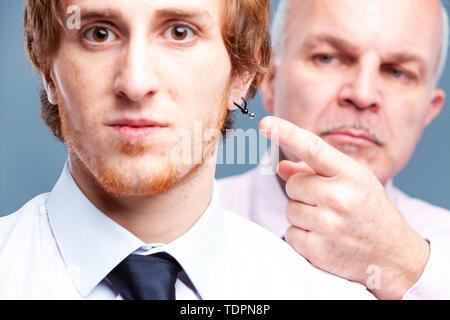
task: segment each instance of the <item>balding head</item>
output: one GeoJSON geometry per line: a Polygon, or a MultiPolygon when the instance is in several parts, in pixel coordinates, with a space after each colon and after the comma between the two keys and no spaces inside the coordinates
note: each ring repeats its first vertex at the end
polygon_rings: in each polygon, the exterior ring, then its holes
{"type": "Polygon", "coordinates": [[[441,3],[441,11],[442,35],[442,39],[441,50],[437,72],[436,82],[439,80],[443,73],[448,54],[449,32],[449,20],[448,13],[444,4],[441,3]]]}
{"type": "Polygon", "coordinates": [[[442,3],[436,0],[281,0],[273,26],[273,37],[275,53],[275,74],[261,89],[266,109],[274,114],[318,135],[335,147],[370,168],[383,184],[393,177],[408,163],[424,130],[439,113],[445,100],[445,93],[436,87],[436,81],[443,69],[447,53],[448,21],[442,3]]]}
{"type": "MultiPolygon", "coordinates": [[[[284,43],[287,32],[286,32],[288,20],[290,17],[289,12],[292,12],[291,8],[295,1],[307,1],[305,0],[280,0],[274,16],[271,32],[276,65],[278,64],[282,56],[284,43]]],[[[441,0],[439,3],[441,13],[439,17],[441,25],[441,34],[440,36],[442,40],[440,44],[440,53],[436,70],[435,82],[436,84],[442,75],[446,62],[448,54],[449,34],[449,22],[448,13],[443,2],[447,0],[441,0]]],[[[298,19],[298,11],[292,16],[298,19]]]]}

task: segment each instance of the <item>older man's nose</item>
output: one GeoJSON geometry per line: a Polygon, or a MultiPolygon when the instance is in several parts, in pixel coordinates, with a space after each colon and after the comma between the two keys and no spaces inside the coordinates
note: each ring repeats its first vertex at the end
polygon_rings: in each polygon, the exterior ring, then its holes
{"type": "Polygon", "coordinates": [[[379,75],[378,68],[363,66],[358,69],[352,71],[344,81],[344,85],[341,90],[339,97],[339,105],[343,107],[352,107],[360,111],[369,110],[375,112],[379,111],[380,104],[379,75]]]}
{"type": "Polygon", "coordinates": [[[150,51],[143,46],[136,43],[131,43],[127,49],[118,67],[117,75],[114,84],[114,90],[117,96],[127,99],[132,102],[138,102],[146,97],[154,95],[159,89],[158,75],[156,68],[157,64],[148,52],[150,51]]]}

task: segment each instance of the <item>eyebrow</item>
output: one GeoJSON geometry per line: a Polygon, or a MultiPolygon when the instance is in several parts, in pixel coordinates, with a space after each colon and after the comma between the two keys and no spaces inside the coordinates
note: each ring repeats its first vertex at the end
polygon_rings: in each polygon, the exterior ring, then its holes
{"type": "Polygon", "coordinates": [[[344,39],[332,35],[324,34],[317,35],[308,36],[303,45],[303,49],[308,51],[312,49],[318,45],[323,43],[327,44],[340,51],[351,53],[357,52],[357,47],[348,41],[344,39]]]}
{"type": "Polygon", "coordinates": [[[197,19],[204,20],[205,22],[212,23],[213,19],[209,12],[203,9],[178,8],[165,8],[163,9],[159,9],[155,11],[155,16],[159,18],[164,18],[187,19],[197,19]]]}
{"type": "MultiPolygon", "coordinates": [[[[358,51],[358,47],[350,42],[346,40],[333,35],[325,34],[319,34],[310,36],[306,39],[303,45],[303,50],[308,51],[319,45],[324,43],[329,45],[336,49],[336,50],[351,54],[353,54],[358,51]]],[[[406,52],[400,52],[396,53],[392,53],[388,54],[383,59],[389,61],[393,64],[415,63],[419,65],[420,72],[423,74],[426,69],[426,64],[424,59],[420,56],[412,53],[406,52]]]]}
{"type": "Polygon", "coordinates": [[[405,52],[400,52],[402,53],[395,53],[388,55],[387,56],[387,60],[391,61],[394,63],[399,64],[412,63],[416,63],[419,67],[420,72],[421,74],[425,73],[426,68],[426,64],[424,59],[421,57],[417,55],[405,52]]]}
{"type": "Polygon", "coordinates": [[[119,11],[111,9],[82,9],[81,12],[81,19],[89,20],[96,19],[118,19],[122,18],[122,14],[119,11]]]}
{"type": "MultiPolygon", "coordinates": [[[[205,23],[212,23],[213,19],[209,12],[205,10],[201,9],[182,8],[176,7],[178,8],[167,8],[157,9],[152,15],[158,19],[163,19],[167,18],[178,19],[195,19],[204,20],[205,23]]],[[[81,19],[89,20],[98,19],[122,19],[123,17],[122,13],[118,10],[107,8],[103,9],[82,9],[81,14],[81,19]]]]}

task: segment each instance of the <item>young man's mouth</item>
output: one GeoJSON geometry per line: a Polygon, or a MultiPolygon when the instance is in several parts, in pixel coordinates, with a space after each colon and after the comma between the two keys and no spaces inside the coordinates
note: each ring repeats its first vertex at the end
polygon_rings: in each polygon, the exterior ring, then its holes
{"type": "Polygon", "coordinates": [[[151,120],[143,119],[121,119],[108,124],[109,128],[110,127],[122,136],[129,138],[136,139],[143,139],[153,135],[165,128],[167,128],[167,124],[162,124],[151,120]]]}

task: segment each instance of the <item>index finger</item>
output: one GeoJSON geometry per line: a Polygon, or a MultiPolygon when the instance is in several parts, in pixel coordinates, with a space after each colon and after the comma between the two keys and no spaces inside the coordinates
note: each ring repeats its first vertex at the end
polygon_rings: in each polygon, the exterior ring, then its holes
{"type": "Polygon", "coordinates": [[[307,164],[318,174],[327,177],[331,177],[336,175],[344,170],[348,163],[350,158],[328,144],[316,135],[295,125],[288,121],[275,117],[270,116],[262,119],[259,126],[261,133],[269,139],[278,144],[286,148],[296,156],[307,164]]]}

